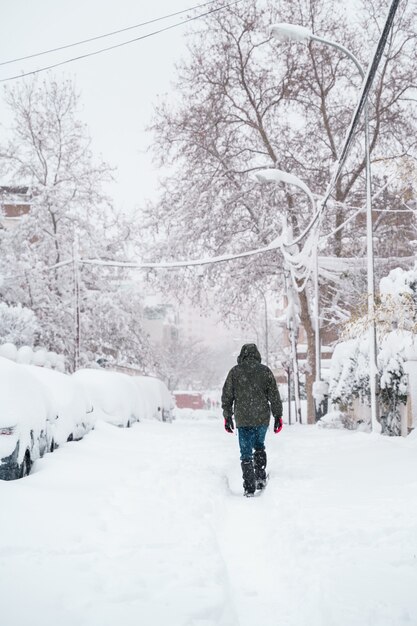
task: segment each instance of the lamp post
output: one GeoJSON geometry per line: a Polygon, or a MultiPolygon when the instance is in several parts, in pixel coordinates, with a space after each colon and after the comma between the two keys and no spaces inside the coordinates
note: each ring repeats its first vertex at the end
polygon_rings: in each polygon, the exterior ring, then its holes
{"type": "MultiPolygon", "coordinates": [[[[366,187],[366,212],[367,268],[367,297],[369,325],[370,381],[371,403],[371,416],[372,430],[380,432],[379,414],[377,398],[376,328],[375,319],[375,295],[374,272],[373,230],[372,215],[371,188],[371,172],[369,138],[369,110],[367,100],[364,107],[365,147],[366,187]]],[[[272,36],[279,41],[315,41],[334,48],[346,55],[355,65],[363,81],[365,72],[360,62],[347,48],[333,41],[318,36],[311,32],[308,28],[287,23],[279,23],[271,26],[270,32],[272,36]]]]}
{"type": "Polygon", "coordinates": [[[264,301],[264,314],[265,336],[265,341],[266,361],[266,365],[269,366],[269,338],[268,317],[267,300],[264,292],[260,291],[264,301]]]}
{"type": "MultiPolygon", "coordinates": [[[[314,300],[315,348],[315,382],[318,383],[321,379],[321,353],[320,330],[319,293],[318,255],[317,242],[313,249],[314,275],[314,290],[315,296],[314,300]]],[[[272,182],[276,183],[280,182],[293,185],[301,189],[308,197],[311,203],[314,215],[316,212],[316,204],[312,193],[308,186],[300,179],[296,176],[278,169],[266,169],[255,172],[255,177],[259,182],[263,184],[272,182]]],[[[316,402],[316,417],[318,413],[318,407],[316,402]]],[[[291,245],[291,241],[283,245],[291,245]]]]}

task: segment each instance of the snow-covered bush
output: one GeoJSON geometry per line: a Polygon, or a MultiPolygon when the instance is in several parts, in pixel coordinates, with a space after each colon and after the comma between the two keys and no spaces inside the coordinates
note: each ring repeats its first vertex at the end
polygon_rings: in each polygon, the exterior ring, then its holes
{"type": "MultiPolygon", "coordinates": [[[[377,335],[377,363],[379,372],[381,417],[382,432],[391,435],[400,435],[400,406],[407,402],[407,378],[404,366],[407,352],[415,343],[417,335],[417,264],[413,270],[406,271],[399,268],[392,271],[380,282],[381,296],[376,313],[377,335]]],[[[336,347],[331,361],[329,394],[332,401],[342,411],[352,410],[353,401],[357,399],[366,404],[370,405],[370,387],[369,340],[367,315],[350,322],[346,329],[346,341],[339,343],[336,347]]]]}
{"type": "Polygon", "coordinates": [[[400,435],[400,405],[407,403],[407,376],[404,370],[405,356],[405,352],[413,341],[413,335],[408,331],[393,331],[383,339],[381,348],[378,357],[378,362],[380,366],[380,401],[383,411],[381,416],[382,432],[391,435],[400,435]]]}
{"type": "Polygon", "coordinates": [[[25,346],[20,347],[17,352],[17,362],[23,364],[29,364],[32,362],[34,354],[32,348],[29,346],[25,346]]]}
{"type": "Polygon", "coordinates": [[[34,338],[38,328],[38,322],[33,311],[18,304],[15,306],[10,306],[3,302],[0,305],[0,343],[11,343],[17,346],[21,346],[27,344],[33,344],[34,338]]]}
{"type": "Polygon", "coordinates": [[[347,411],[351,406],[354,398],[353,391],[355,387],[355,381],[357,357],[358,347],[357,340],[347,340],[349,341],[339,343],[335,348],[332,358],[329,373],[329,395],[333,403],[340,407],[340,411],[347,411]]]}
{"type": "Polygon", "coordinates": [[[33,348],[26,345],[22,346],[18,349],[15,344],[8,342],[0,345],[0,356],[9,360],[22,364],[32,364],[42,367],[55,369],[61,372],[65,372],[65,359],[64,355],[49,351],[42,347],[33,348]]]}
{"type": "Polygon", "coordinates": [[[346,427],[345,422],[345,416],[346,414],[339,410],[335,410],[328,413],[321,418],[317,423],[318,427],[321,428],[338,429],[342,429],[346,427]]]}
{"type": "Polygon", "coordinates": [[[7,359],[13,361],[17,361],[18,351],[15,345],[12,343],[7,342],[7,343],[2,344],[0,347],[0,356],[7,359]]]}

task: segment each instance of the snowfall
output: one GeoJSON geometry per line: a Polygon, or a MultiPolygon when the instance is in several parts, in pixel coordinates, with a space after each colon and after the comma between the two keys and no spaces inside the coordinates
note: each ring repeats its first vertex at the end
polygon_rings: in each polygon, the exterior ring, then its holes
{"type": "Polygon", "coordinates": [[[0,481],[0,622],[6,626],[40,625],[45,626],[254,626],[392,626],[417,624],[417,437],[389,438],[380,435],[302,425],[285,426],[280,434],[268,433],[266,442],[269,462],[270,481],[264,493],[251,499],[242,497],[237,436],[225,433],[219,413],[178,410],[172,424],[147,419],[123,430],[101,420],[82,441],[68,443],[35,462],[31,475],[16,481],[0,481]]]}

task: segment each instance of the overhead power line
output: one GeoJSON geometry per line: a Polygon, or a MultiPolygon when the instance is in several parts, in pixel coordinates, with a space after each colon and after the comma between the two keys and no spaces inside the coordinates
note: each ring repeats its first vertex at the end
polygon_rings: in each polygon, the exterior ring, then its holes
{"type": "Polygon", "coordinates": [[[243,1],[241,0],[234,0],[234,1],[198,15],[189,18],[152,32],[133,39],[88,53],[46,66],[32,71],[19,74],[0,79],[0,83],[18,79],[31,75],[33,75],[70,63],[116,49],[170,30],[178,27],[193,21],[228,8],[243,1]]]}
{"type": "MultiPolygon", "coordinates": [[[[283,243],[282,235],[271,242],[268,246],[241,253],[200,259],[162,262],[129,262],[105,261],[98,259],[80,259],[80,263],[84,264],[137,269],[144,269],[161,268],[170,269],[191,266],[206,265],[214,263],[219,263],[272,251],[280,248],[283,253],[283,247],[290,247],[300,242],[312,229],[321,217],[327,202],[341,173],[344,164],[348,155],[353,139],[353,135],[373,82],[390,31],[392,27],[395,14],[400,0],[393,0],[372,61],[365,77],[360,97],[339,158],[335,165],[335,169],[325,194],[319,205],[318,209],[301,235],[292,241],[283,243]]],[[[236,4],[242,0],[236,1],[182,22],[127,42],[102,50],[103,51],[133,42],[204,16],[236,4]]],[[[51,68],[44,68],[28,74],[36,73],[51,68]]],[[[82,58],[101,52],[98,51],[78,58],[82,58]]],[[[77,59],[72,59],[56,65],[61,65],[77,59]]],[[[21,75],[0,81],[9,80],[25,75],[21,75]]],[[[307,280],[307,274],[304,278],[304,286],[307,280]]]]}
{"type": "Polygon", "coordinates": [[[340,176],[350,150],[354,137],[354,132],[357,126],[370,92],[389,34],[392,28],[394,19],[400,0],[393,0],[390,7],[380,38],[376,47],[372,61],[369,66],[363,82],[362,90],[349,128],[346,137],[342,150],[338,159],[334,173],[330,182],[329,187],[322,201],[323,210],[340,176]]]}
{"type": "Polygon", "coordinates": [[[318,204],[318,209],[302,233],[295,239],[291,242],[283,244],[288,247],[300,243],[317,223],[322,214],[340,176],[350,150],[354,137],[354,133],[359,123],[360,117],[372,86],[380,60],[381,60],[388,36],[393,24],[394,17],[400,0],[393,0],[390,7],[381,36],[376,47],[375,52],[364,79],[361,93],[354,113],[339,157],[335,164],[334,170],[326,191],[323,197],[318,204]]]}
{"type": "Polygon", "coordinates": [[[70,48],[87,43],[88,43],[142,27],[180,15],[215,3],[218,0],[212,0],[186,9],[185,9],[140,23],[107,33],[85,39],[39,52],[28,55],[5,61],[0,62],[0,66],[1,66],[37,57],[70,48]]]}

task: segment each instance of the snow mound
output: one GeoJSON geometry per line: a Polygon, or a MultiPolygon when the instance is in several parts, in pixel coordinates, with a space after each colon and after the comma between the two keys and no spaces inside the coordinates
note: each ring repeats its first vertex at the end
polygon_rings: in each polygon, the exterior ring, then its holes
{"type": "Polygon", "coordinates": [[[16,347],[14,344],[10,343],[5,343],[0,346],[0,356],[10,360],[12,361],[16,361],[18,352],[16,347]]]}
{"type": "Polygon", "coordinates": [[[345,427],[344,414],[340,411],[337,410],[329,412],[325,415],[316,423],[319,428],[338,429],[344,429],[345,427]]]}

